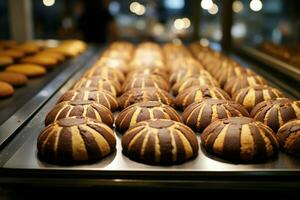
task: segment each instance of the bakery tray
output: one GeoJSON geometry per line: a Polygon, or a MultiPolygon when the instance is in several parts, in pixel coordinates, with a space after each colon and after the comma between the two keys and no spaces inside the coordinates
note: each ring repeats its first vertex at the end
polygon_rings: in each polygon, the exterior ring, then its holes
{"type": "Polygon", "coordinates": [[[85,64],[86,60],[88,60],[93,56],[96,49],[95,45],[90,45],[88,49],[82,54],[74,58],[71,58],[61,64],[52,70],[48,70],[46,76],[30,79],[27,85],[16,89],[14,95],[10,97],[0,100],[0,147],[2,147],[8,139],[12,136],[14,132],[24,124],[51,96],[77,71],[85,64]]]}
{"type": "MultiPolygon", "coordinates": [[[[71,166],[63,166],[48,164],[37,159],[37,137],[44,127],[44,120],[47,113],[55,104],[60,96],[66,92],[82,75],[89,65],[86,65],[75,73],[73,77],[66,82],[51,98],[16,135],[12,141],[1,151],[0,158],[0,184],[27,184],[39,186],[73,186],[77,187],[90,186],[103,186],[159,188],[176,188],[233,189],[272,189],[277,188],[284,189],[300,189],[300,160],[283,153],[279,153],[279,156],[265,163],[245,164],[230,163],[215,157],[207,154],[203,148],[200,148],[198,157],[183,164],[168,166],[155,166],[143,164],[130,160],[122,154],[122,150],[120,142],[121,135],[117,132],[117,151],[98,162],[71,166]]],[[[251,63],[245,62],[249,67],[251,63]]],[[[238,58],[234,55],[231,56],[238,58]]]]}

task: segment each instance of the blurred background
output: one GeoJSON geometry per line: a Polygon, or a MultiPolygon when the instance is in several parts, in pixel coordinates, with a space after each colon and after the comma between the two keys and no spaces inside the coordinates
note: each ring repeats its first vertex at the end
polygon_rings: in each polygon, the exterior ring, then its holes
{"type": "MultiPolygon", "coordinates": [[[[135,42],[150,40],[161,42],[173,41],[174,42],[187,42],[198,39],[205,45],[210,41],[219,42],[222,38],[222,20],[226,14],[225,6],[223,5],[227,0],[145,0],[134,1],[113,0],[31,0],[33,25],[33,38],[43,39],[48,38],[58,39],[75,38],[83,39],[90,42],[104,43],[119,39],[123,39],[135,42]]],[[[299,42],[300,36],[300,1],[294,0],[234,0],[231,5],[232,13],[232,21],[230,31],[234,43],[240,43],[257,44],[263,41],[271,41],[275,43],[280,43],[299,42]]],[[[0,39],[11,39],[10,35],[9,16],[9,0],[0,0],[0,39]]]]}

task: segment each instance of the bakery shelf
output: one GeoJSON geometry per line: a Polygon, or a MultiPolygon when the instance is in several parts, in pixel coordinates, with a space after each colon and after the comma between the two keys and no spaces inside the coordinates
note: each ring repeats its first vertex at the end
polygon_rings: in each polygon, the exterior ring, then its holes
{"type": "MultiPolygon", "coordinates": [[[[122,135],[118,134],[117,147],[117,151],[111,155],[98,162],[72,166],[61,166],[48,164],[41,161],[37,158],[37,153],[36,144],[38,135],[44,127],[44,120],[46,115],[56,102],[61,95],[65,92],[80,78],[83,73],[94,60],[91,60],[74,74],[35,114],[21,129],[17,130],[17,134],[13,139],[0,153],[0,174],[3,178],[0,180],[0,184],[28,184],[42,186],[72,186],[76,187],[91,186],[124,187],[165,188],[189,188],[194,189],[198,188],[207,189],[271,189],[280,187],[282,189],[300,189],[300,160],[280,152],[278,157],[270,160],[266,163],[248,164],[239,164],[226,162],[207,154],[204,149],[200,148],[198,157],[190,161],[183,164],[170,166],[154,166],[142,164],[133,161],[122,155],[120,140],[122,135]]],[[[232,53],[233,58],[237,59],[250,68],[254,70],[257,68],[249,62],[232,53]]],[[[286,95],[297,98],[291,94],[286,95]]],[[[259,74],[264,76],[264,74],[257,72],[259,74]]],[[[279,86],[274,84],[275,87],[279,86]]]]}
{"type": "Polygon", "coordinates": [[[36,78],[29,81],[27,85],[16,89],[15,94],[11,97],[1,99],[0,104],[1,115],[0,116],[0,147],[12,136],[14,132],[22,126],[41,106],[47,102],[47,101],[71,76],[85,64],[86,60],[88,60],[93,56],[96,49],[92,44],[83,54],[77,57],[69,59],[58,66],[55,69],[49,70],[45,76],[36,78]]]}

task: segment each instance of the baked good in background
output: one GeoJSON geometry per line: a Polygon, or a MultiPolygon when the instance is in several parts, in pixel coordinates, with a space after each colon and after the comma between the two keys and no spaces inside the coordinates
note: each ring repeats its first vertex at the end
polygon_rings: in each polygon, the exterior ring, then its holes
{"type": "Polygon", "coordinates": [[[227,68],[221,69],[216,72],[214,76],[216,80],[220,83],[221,87],[225,87],[224,86],[228,80],[232,78],[232,77],[236,77],[240,76],[245,77],[247,74],[247,76],[256,75],[254,72],[249,69],[242,67],[231,67],[227,68]]]}
{"type": "Polygon", "coordinates": [[[33,54],[38,52],[41,48],[41,46],[39,44],[32,41],[33,42],[26,42],[16,46],[15,48],[25,53],[26,54],[33,54]]]}
{"type": "Polygon", "coordinates": [[[12,49],[8,49],[2,50],[0,52],[0,56],[8,56],[14,59],[18,59],[24,56],[26,54],[20,50],[13,48],[12,49]]]}
{"type": "Polygon", "coordinates": [[[295,101],[285,98],[276,98],[278,99],[274,99],[261,102],[254,107],[251,112],[251,116],[256,120],[260,121],[267,125],[276,133],[281,126],[290,120],[298,118],[299,120],[300,118],[300,101],[295,101]]]}
{"type": "Polygon", "coordinates": [[[281,150],[289,154],[293,155],[297,157],[300,157],[300,119],[296,119],[288,122],[281,126],[276,135],[277,138],[279,142],[281,150]]]}
{"type": "Polygon", "coordinates": [[[181,118],[178,114],[173,108],[158,101],[148,101],[146,102],[142,102],[134,104],[126,108],[120,112],[117,116],[115,120],[115,125],[118,131],[122,133],[126,131],[129,127],[134,125],[139,122],[144,121],[151,119],[170,119],[172,120],[181,122],[181,118]]]}
{"type": "Polygon", "coordinates": [[[175,99],[175,104],[178,109],[184,109],[191,104],[195,102],[197,102],[207,98],[222,99],[231,100],[230,96],[223,90],[221,88],[213,86],[205,85],[201,86],[194,86],[187,89],[181,93],[178,94],[175,99]]]}
{"type": "Polygon", "coordinates": [[[16,47],[17,46],[17,42],[13,40],[0,40],[0,46],[2,49],[6,49],[16,47]]]}
{"type": "Polygon", "coordinates": [[[228,80],[224,86],[224,90],[229,94],[232,96],[235,92],[243,88],[251,86],[262,85],[267,85],[267,82],[260,76],[236,76],[238,77],[233,77],[228,80]]]}
{"type": "Polygon", "coordinates": [[[99,90],[105,90],[111,92],[114,96],[118,96],[121,92],[121,87],[120,83],[117,82],[100,76],[95,76],[91,78],[82,78],[74,85],[72,89],[76,89],[87,88],[96,88],[99,90]]]}
{"type": "Polygon", "coordinates": [[[14,62],[13,58],[8,56],[0,55],[0,69],[1,67],[5,67],[5,66],[13,64],[14,62]]]}
{"type": "Polygon", "coordinates": [[[160,165],[170,165],[184,162],[193,158],[197,156],[199,147],[197,139],[195,135],[191,129],[180,122],[176,122],[168,119],[152,119],[154,120],[143,121],[138,123],[133,126],[124,134],[122,138],[122,142],[123,154],[135,161],[144,163],[160,165]]]}
{"type": "Polygon", "coordinates": [[[56,65],[58,64],[58,60],[56,58],[43,55],[32,55],[34,56],[29,56],[23,57],[20,61],[21,63],[25,63],[34,64],[40,65],[47,68],[52,68],[56,65]]]}
{"type": "Polygon", "coordinates": [[[193,86],[200,86],[207,85],[219,87],[219,85],[217,81],[213,78],[211,76],[201,75],[195,75],[186,78],[179,82],[173,85],[172,90],[172,91],[175,96],[180,93],[181,93],[187,89],[193,86]]]}
{"type": "Polygon", "coordinates": [[[185,124],[191,128],[195,131],[201,133],[208,125],[217,120],[232,117],[240,117],[242,116],[249,117],[249,113],[247,111],[243,106],[238,103],[231,101],[219,99],[204,99],[199,102],[195,102],[189,105],[184,111],[182,117],[184,125],[185,124]]]}
{"type": "Polygon", "coordinates": [[[101,57],[95,64],[95,66],[109,68],[116,69],[121,71],[125,74],[126,74],[130,71],[130,67],[128,66],[126,61],[119,58],[105,58],[101,57]]]}
{"type": "Polygon", "coordinates": [[[30,78],[32,77],[36,77],[45,75],[46,73],[46,69],[42,66],[34,64],[31,64],[23,63],[21,64],[15,64],[8,66],[5,70],[5,71],[10,72],[19,73],[24,75],[30,78]]]}
{"type": "Polygon", "coordinates": [[[122,91],[123,93],[131,89],[136,88],[142,88],[153,87],[167,91],[169,91],[170,85],[169,87],[169,83],[160,76],[152,75],[139,75],[141,76],[131,77],[127,78],[125,82],[123,83],[122,87],[122,91]]]}
{"type": "Polygon", "coordinates": [[[157,68],[148,68],[144,69],[136,69],[132,71],[127,74],[126,79],[130,79],[135,77],[147,75],[153,75],[162,77],[164,80],[168,81],[169,79],[169,74],[168,70],[165,69],[165,70],[157,68]]]}
{"type": "Polygon", "coordinates": [[[232,99],[237,102],[243,105],[249,112],[259,103],[266,100],[274,99],[282,97],[284,97],[282,93],[277,89],[267,86],[263,86],[259,85],[257,86],[247,87],[239,90],[235,93],[233,95],[232,99]]]}
{"type": "Polygon", "coordinates": [[[110,79],[114,81],[119,82],[121,85],[124,82],[125,78],[123,72],[117,69],[110,68],[106,67],[97,67],[95,66],[90,69],[84,74],[84,77],[89,78],[91,78],[95,76],[100,76],[104,78],[110,79]]]}
{"type": "Polygon", "coordinates": [[[19,73],[9,72],[0,72],[0,81],[6,82],[14,86],[21,86],[27,84],[28,80],[28,78],[24,75],[19,73]]]}
{"type": "Polygon", "coordinates": [[[45,49],[41,51],[34,55],[40,57],[40,56],[43,57],[47,57],[54,58],[58,61],[56,62],[61,62],[65,60],[65,56],[62,54],[55,52],[47,51],[49,50],[45,49]]]}
{"type": "Polygon", "coordinates": [[[121,109],[123,109],[131,105],[139,102],[154,101],[158,101],[164,104],[172,106],[173,104],[173,100],[171,96],[166,91],[156,88],[152,87],[148,87],[146,88],[134,88],[124,93],[119,97],[118,102],[121,109]]]}
{"type": "Polygon", "coordinates": [[[12,85],[6,82],[0,81],[0,98],[5,97],[6,97],[10,96],[14,94],[14,89],[12,85]]]}
{"type": "Polygon", "coordinates": [[[201,144],[205,147],[206,151],[224,159],[235,162],[260,162],[265,161],[269,158],[276,156],[278,152],[278,142],[276,138],[275,133],[267,126],[261,122],[255,120],[247,117],[232,117],[230,118],[218,120],[212,123],[205,129],[201,135],[201,144]]]}
{"type": "Polygon", "coordinates": [[[45,125],[48,125],[60,119],[69,117],[78,116],[87,117],[104,123],[111,127],[113,127],[112,126],[114,122],[114,118],[112,113],[109,109],[102,105],[92,101],[84,101],[76,100],[74,101],[65,101],[55,105],[51,111],[47,114],[45,121],[45,125]]]}
{"type": "Polygon", "coordinates": [[[65,101],[71,101],[75,100],[84,101],[88,100],[90,101],[94,101],[108,108],[109,110],[114,111],[117,109],[118,109],[118,102],[116,97],[111,93],[105,90],[99,90],[96,88],[81,88],[83,89],[74,90],[70,90],[68,91],[60,97],[57,103],[59,103],[65,101]]]}
{"type": "Polygon", "coordinates": [[[40,134],[37,140],[38,155],[40,159],[53,163],[75,163],[85,161],[96,161],[106,156],[115,151],[116,145],[116,137],[112,129],[105,124],[89,118],[81,117],[73,117],[61,119],[47,126],[40,134]]]}
{"type": "Polygon", "coordinates": [[[197,68],[198,69],[192,69],[180,68],[182,69],[174,70],[174,71],[171,75],[169,81],[171,85],[175,85],[174,84],[179,82],[189,77],[196,75],[203,75],[212,76],[206,70],[202,70],[197,68]]]}

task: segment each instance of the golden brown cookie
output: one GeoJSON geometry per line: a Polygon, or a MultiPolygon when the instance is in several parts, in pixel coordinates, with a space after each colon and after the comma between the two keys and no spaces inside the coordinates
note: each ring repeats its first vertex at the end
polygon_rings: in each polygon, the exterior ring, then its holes
{"type": "Polygon", "coordinates": [[[20,51],[22,50],[14,49],[7,49],[5,50],[1,50],[0,52],[0,56],[8,56],[13,58],[16,59],[20,58],[24,56],[24,52],[20,51]]]}
{"type": "Polygon", "coordinates": [[[11,72],[0,72],[0,81],[6,82],[15,86],[19,86],[24,85],[28,82],[28,80],[26,76],[22,74],[11,72]]]}
{"type": "Polygon", "coordinates": [[[33,42],[28,42],[21,44],[16,47],[16,48],[20,50],[26,54],[32,54],[38,52],[40,50],[40,46],[37,44],[33,42]]]}
{"type": "Polygon", "coordinates": [[[23,63],[27,63],[41,65],[47,68],[50,68],[56,65],[57,63],[58,65],[58,61],[57,59],[52,57],[53,58],[46,56],[48,55],[36,55],[32,56],[29,56],[22,58],[20,62],[23,63]]]}
{"type": "Polygon", "coordinates": [[[13,95],[14,92],[14,88],[8,83],[0,81],[0,98],[3,97],[7,97],[13,95]]]}
{"type": "Polygon", "coordinates": [[[6,69],[7,72],[13,72],[22,74],[27,76],[28,77],[33,77],[42,76],[46,74],[46,69],[43,67],[39,65],[31,64],[27,64],[23,63],[25,64],[16,64],[8,66],[6,69]]]}
{"type": "Polygon", "coordinates": [[[0,67],[6,66],[12,64],[14,63],[12,62],[14,62],[12,57],[6,56],[1,56],[0,54],[0,67]]]}

